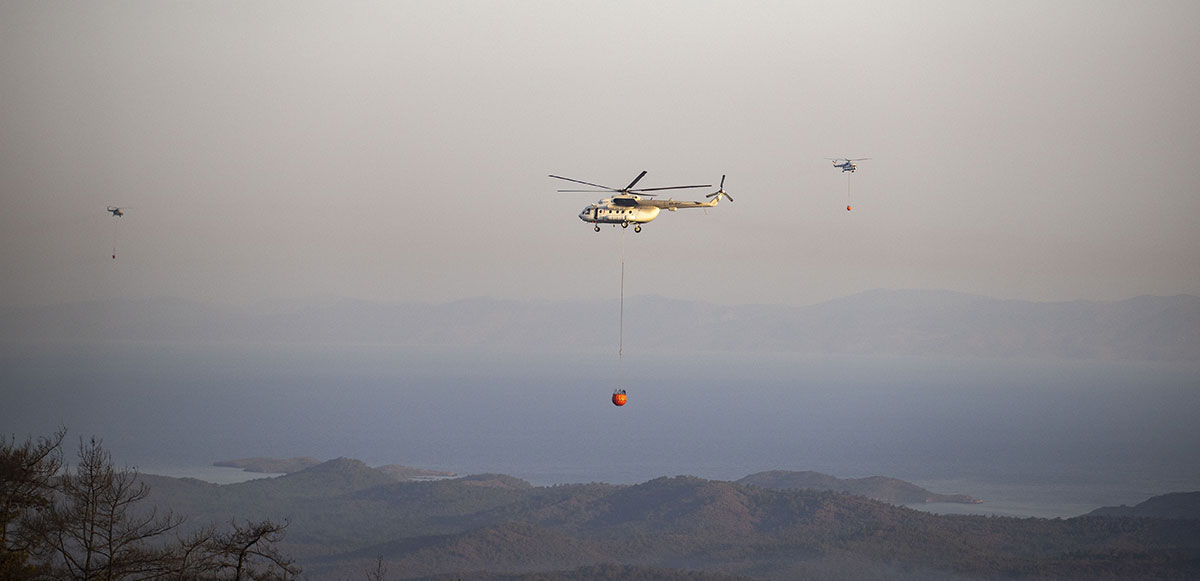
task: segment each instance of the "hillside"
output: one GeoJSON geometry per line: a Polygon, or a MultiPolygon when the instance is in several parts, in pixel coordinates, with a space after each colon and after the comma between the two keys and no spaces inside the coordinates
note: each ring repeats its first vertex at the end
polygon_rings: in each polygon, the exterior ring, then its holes
{"type": "MultiPolygon", "coordinates": [[[[1116,302],[1077,301],[1045,303],[997,299],[953,292],[876,290],[809,306],[763,305],[726,306],[645,296],[626,299],[625,316],[637,319],[641,342],[663,352],[737,351],[867,355],[1200,362],[1200,297],[1184,295],[1171,297],[1144,296],[1116,302]]],[[[0,308],[0,341],[19,343],[133,341],[296,343],[328,344],[359,343],[416,346],[452,345],[460,349],[488,350],[514,347],[542,351],[589,351],[610,346],[612,329],[600,324],[579,325],[577,313],[617,313],[615,301],[511,301],[476,299],[440,304],[382,304],[349,299],[308,303],[233,307],[170,299],[105,301],[25,308],[0,308]]]]}
{"type": "Polygon", "coordinates": [[[774,489],[808,489],[844,492],[894,504],[955,503],[976,504],[983,501],[964,494],[940,494],[929,491],[914,484],[897,479],[880,476],[855,479],[842,479],[822,473],[809,471],[767,471],[750,475],[736,481],[739,484],[757,486],[774,489]]]}
{"type": "Polygon", "coordinates": [[[1099,575],[1124,578],[1194,577],[1200,574],[1200,521],[1108,518],[1057,520],[938,516],[843,493],[811,490],[782,490],[688,477],[661,478],[631,486],[589,484],[536,487],[513,477],[491,474],[422,482],[398,482],[356,460],[339,459],[287,476],[221,486],[157,477],[150,479],[153,502],[188,515],[192,527],[230,517],[289,520],[284,550],[298,558],[310,579],[360,578],[382,558],[392,579],[447,575],[481,578],[500,574],[531,579],[573,579],[630,572],[649,578],[699,571],[712,578],[727,576],[759,579],[834,578],[1026,577],[1087,578],[1099,575]]]}
{"type": "Polygon", "coordinates": [[[1200,519],[1200,492],[1189,492],[1185,493],[1175,493],[1157,496],[1131,507],[1123,505],[1114,507],[1102,507],[1091,512],[1086,516],[1119,517],[1161,518],[1172,519],[1200,519]]]}

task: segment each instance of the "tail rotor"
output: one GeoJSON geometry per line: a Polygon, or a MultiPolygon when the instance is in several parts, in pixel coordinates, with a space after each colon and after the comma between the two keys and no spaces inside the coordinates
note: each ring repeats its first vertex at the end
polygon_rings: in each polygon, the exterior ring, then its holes
{"type": "Polygon", "coordinates": [[[720,197],[724,196],[726,198],[731,202],[735,200],[725,191],[723,186],[725,179],[726,175],[723,175],[720,183],[719,190],[715,192],[706,195],[706,198],[715,198],[715,202],[719,202],[720,197]]]}

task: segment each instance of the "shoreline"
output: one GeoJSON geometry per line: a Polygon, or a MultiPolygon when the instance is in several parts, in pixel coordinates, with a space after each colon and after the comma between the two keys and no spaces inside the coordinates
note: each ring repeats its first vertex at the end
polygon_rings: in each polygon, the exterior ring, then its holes
{"type": "MultiPolygon", "coordinates": [[[[1078,517],[1103,506],[1133,505],[1150,497],[1171,491],[1162,491],[1151,494],[1123,490],[1107,490],[1086,484],[1049,486],[1033,484],[991,483],[965,479],[915,481],[914,483],[930,489],[952,485],[959,488],[969,487],[973,496],[983,499],[983,503],[971,504],[945,502],[895,505],[938,515],[963,515],[1053,519],[1078,517]]],[[[282,476],[287,474],[250,472],[238,468],[212,465],[165,466],[157,465],[138,469],[140,473],[173,478],[191,478],[218,485],[226,485],[282,476]]],[[[517,472],[511,476],[527,480],[517,472]]],[[[458,477],[470,475],[461,472],[458,477]]]]}

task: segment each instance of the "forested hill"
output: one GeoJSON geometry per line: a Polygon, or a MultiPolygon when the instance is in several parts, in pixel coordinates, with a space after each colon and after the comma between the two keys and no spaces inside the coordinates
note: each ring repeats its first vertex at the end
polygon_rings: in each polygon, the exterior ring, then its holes
{"type": "MultiPolygon", "coordinates": [[[[1200,362],[1200,297],[1185,295],[1170,297],[1145,296],[1114,302],[1028,302],[941,291],[894,291],[876,290],[809,306],[763,305],[728,306],[644,296],[625,300],[625,317],[636,321],[641,342],[660,352],[733,351],[864,355],[1063,359],[1096,359],[1200,362]]],[[[24,308],[0,308],[0,342],[144,342],[163,341],[190,342],[362,343],[423,346],[452,346],[458,349],[516,349],[587,352],[610,347],[612,330],[601,322],[618,318],[617,301],[512,301],[477,299],[438,304],[384,304],[345,299],[233,307],[173,299],[104,301],[24,308]],[[580,324],[580,313],[586,313],[587,324],[580,324]]]]}
{"type": "Polygon", "coordinates": [[[1173,493],[1153,497],[1132,507],[1127,506],[1103,507],[1093,511],[1087,516],[1121,517],[1163,518],[1176,519],[1200,519],[1200,492],[1187,492],[1185,493],[1173,493]]]}
{"type": "Polygon", "coordinates": [[[1200,521],[1151,519],[1089,518],[1058,520],[939,516],[844,493],[809,490],[780,490],[688,477],[661,478],[636,485],[585,484],[538,487],[508,476],[489,474],[426,482],[399,482],[358,461],[339,459],[290,475],[221,486],[147,475],[152,502],[188,515],[192,527],[230,518],[271,518],[290,522],[282,549],[296,558],[312,579],[362,578],[381,558],[390,579],[448,576],[471,578],[524,574],[536,579],[680,577],[682,571],[700,571],[714,579],[732,576],[760,579],[826,578],[1037,577],[1064,578],[1195,578],[1200,576],[1200,521]]]}

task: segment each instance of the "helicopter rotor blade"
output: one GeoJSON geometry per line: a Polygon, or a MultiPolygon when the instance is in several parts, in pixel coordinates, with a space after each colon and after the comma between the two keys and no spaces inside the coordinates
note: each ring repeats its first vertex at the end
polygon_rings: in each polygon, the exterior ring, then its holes
{"type": "Polygon", "coordinates": [[[550,173],[549,177],[582,184],[591,186],[604,189],[603,190],[616,192],[621,190],[607,186],[592,183],[579,180],[551,174],[550,173]]]}
{"type": "Polygon", "coordinates": [[[697,185],[677,186],[639,189],[633,190],[627,190],[627,191],[640,193],[641,192],[668,190],[678,189],[701,188],[711,187],[710,183],[705,185],[697,185]]]}
{"type": "Polygon", "coordinates": [[[585,181],[552,174],[547,176],[553,178],[598,188],[598,190],[562,189],[556,191],[566,193],[601,193],[610,192],[650,196],[656,195],[645,192],[654,192],[666,190],[701,188],[706,188],[711,187],[711,184],[692,185],[646,188],[639,188],[635,189],[634,186],[648,173],[644,169],[628,186],[620,189],[585,181]]]}
{"type": "Polygon", "coordinates": [[[639,181],[647,174],[647,170],[643,170],[627,187],[620,191],[627,192],[631,190],[635,184],[639,181]]]}

